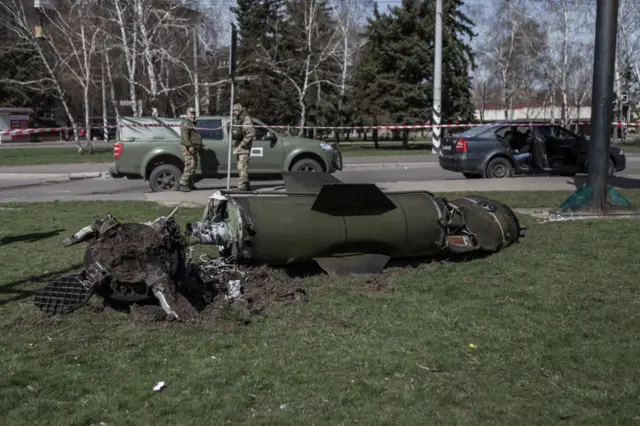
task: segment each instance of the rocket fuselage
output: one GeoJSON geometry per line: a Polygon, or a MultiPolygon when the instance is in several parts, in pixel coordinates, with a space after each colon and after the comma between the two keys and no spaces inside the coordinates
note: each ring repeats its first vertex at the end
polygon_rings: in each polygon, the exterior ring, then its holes
{"type": "Polygon", "coordinates": [[[495,252],[516,242],[521,235],[521,229],[516,216],[507,205],[480,197],[471,196],[449,201],[427,192],[406,192],[384,193],[374,185],[324,184],[318,193],[225,193],[210,204],[201,223],[193,223],[187,232],[198,237],[201,243],[218,245],[223,256],[234,256],[236,260],[279,265],[316,261],[328,272],[369,271],[380,270],[390,258],[404,258],[427,257],[448,252],[458,253],[476,251],[495,252]]]}
{"type": "Polygon", "coordinates": [[[263,261],[272,264],[283,264],[310,261],[315,258],[340,254],[373,253],[385,254],[392,257],[427,256],[439,253],[438,243],[442,241],[443,231],[438,223],[443,219],[445,206],[443,202],[424,193],[406,193],[402,194],[386,194],[396,208],[378,215],[336,216],[312,210],[317,194],[280,196],[229,196],[230,200],[242,214],[243,224],[255,232],[250,237],[245,234],[244,256],[256,261],[263,261]],[[248,245],[246,238],[251,238],[248,245]]]}
{"type": "Polygon", "coordinates": [[[470,196],[449,201],[426,191],[406,192],[383,192],[374,184],[347,184],[326,173],[302,173],[284,172],[283,176],[287,189],[286,193],[217,192],[211,199],[201,222],[196,222],[187,226],[187,234],[197,237],[201,243],[217,245],[223,257],[232,257],[241,262],[266,263],[274,266],[315,261],[331,275],[379,272],[391,258],[427,257],[445,253],[478,252],[495,252],[516,242],[521,235],[521,229],[516,216],[508,206],[482,197],[470,196]]]}

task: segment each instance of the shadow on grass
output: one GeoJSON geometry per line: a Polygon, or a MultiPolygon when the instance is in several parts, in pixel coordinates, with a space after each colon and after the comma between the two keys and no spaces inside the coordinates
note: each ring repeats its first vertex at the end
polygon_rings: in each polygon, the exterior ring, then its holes
{"type": "MultiPolygon", "coordinates": [[[[454,263],[464,263],[479,259],[484,259],[494,254],[487,252],[470,252],[472,253],[460,254],[440,255],[421,258],[399,259],[390,259],[383,270],[392,268],[413,269],[421,268],[431,264],[454,263]]],[[[302,278],[328,274],[315,262],[310,262],[291,265],[279,268],[291,278],[302,278]]]]}
{"type": "Polygon", "coordinates": [[[56,236],[65,231],[64,229],[56,229],[51,231],[26,234],[5,236],[0,237],[0,246],[9,244],[17,242],[22,242],[29,243],[34,242],[56,236]]]}
{"type": "Polygon", "coordinates": [[[37,290],[16,289],[13,287],[28,283],[37,283],[41,284],[61,275],[78,270],[83,267],[83,264],[75,264],[57,271],[54,271],[39,275],[35,275],[4,284],[0,285],[0,306],[31,297],[37,290]],[[8,296],[6,299],[4,295],[8,296]]]}

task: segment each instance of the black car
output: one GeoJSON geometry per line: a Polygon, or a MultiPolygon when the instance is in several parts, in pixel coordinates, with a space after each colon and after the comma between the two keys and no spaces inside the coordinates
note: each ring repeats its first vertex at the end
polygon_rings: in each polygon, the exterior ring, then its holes
{"type": "MultiPolygon", "coordinates": [[[[533,126],[528,123],[516,122],[504,122],[483,126],[474,127],[456,135],[444,138],[439,156],[439,164],[443,169],[461,173],[468,178],[504,178],[519,174],[539,174],[572,176],[578,173],[587,173],[588,140],[558,125],[533,126]]],[[[626,166],[626,158],[623,150],[616,146],[610,146],[609,175],[612,176],[615,172],[624,170],[626,166]]]]}

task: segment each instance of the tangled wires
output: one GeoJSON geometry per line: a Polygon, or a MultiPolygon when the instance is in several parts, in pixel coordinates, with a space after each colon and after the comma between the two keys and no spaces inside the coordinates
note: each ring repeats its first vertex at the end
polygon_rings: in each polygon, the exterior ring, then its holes
{"type": "Polygon", "coordinates": [[[245,273],[239,270],[232,257],[226,258],[221,257],[217,258],[212,258],[205,254],[200,256],[200,262],[198,266],[200,278],[204,283],[211,282],[226,283],[230,280],[241,278],[244,278],[245,273]]]}

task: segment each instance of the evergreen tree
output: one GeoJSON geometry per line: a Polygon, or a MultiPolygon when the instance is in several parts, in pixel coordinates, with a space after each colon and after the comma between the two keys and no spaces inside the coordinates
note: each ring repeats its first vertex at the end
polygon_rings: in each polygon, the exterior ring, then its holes
{"type": "Polygon", "coordinates": [[[260,59],[265,54],[273,55],[276,61],[280,58],[280,45],[285,23],[283,17],[283,0],[237,0],[237,7],[231,8],[237,19],[239,40],[238,45],[238,76],[252,76],[251,80],[238,82],[236,100],[246,106],[252,115],[271,124],[286,124],[295,120],[295,111],[291,106],[293,93],[282,78],[260,59]]]}
{"type": "Polygon", "coordinates": [[[444,0],[443,9],[443,55],[442,80],[443,84],[442,99],[442,117],[448,122],[470,122],[474,120],[475,114],[475,106],[473,100],[473,83],[469,72],[476,69],[475,58],[472,47],[461,38],[466,36],[471,40],[476,35],[473,31],[474,24],[470,18],[462,12],[463,0],[444,0]]]}
{"type": "MultiPolygon", "coordinates": [[[[354,77],[352,100],[360,111],[360,121],[372,120],[374,125],[405,124],[417,124],[426,122],[432,117],[433,70],[435,43],[435,12],[433,3],[419,0],[403,0],[401,6],[390,9],[389,13],[381,14],[376,6],[367,26],[368,42],[360,56],[354,77]]],[[[471,81],[468,70],[475,65],[471,48],[459,38],[463,35],[474,36],[471,31],[473,23],[459,10],[464,3],[460,0],[445,0],[443,10],[443,78],[442,109],[444,120],[472,120],[475,109],[472,102],[471,81]]],[[[406,147],[409,135],[405,131],[403,141],[406,147]]]]}

